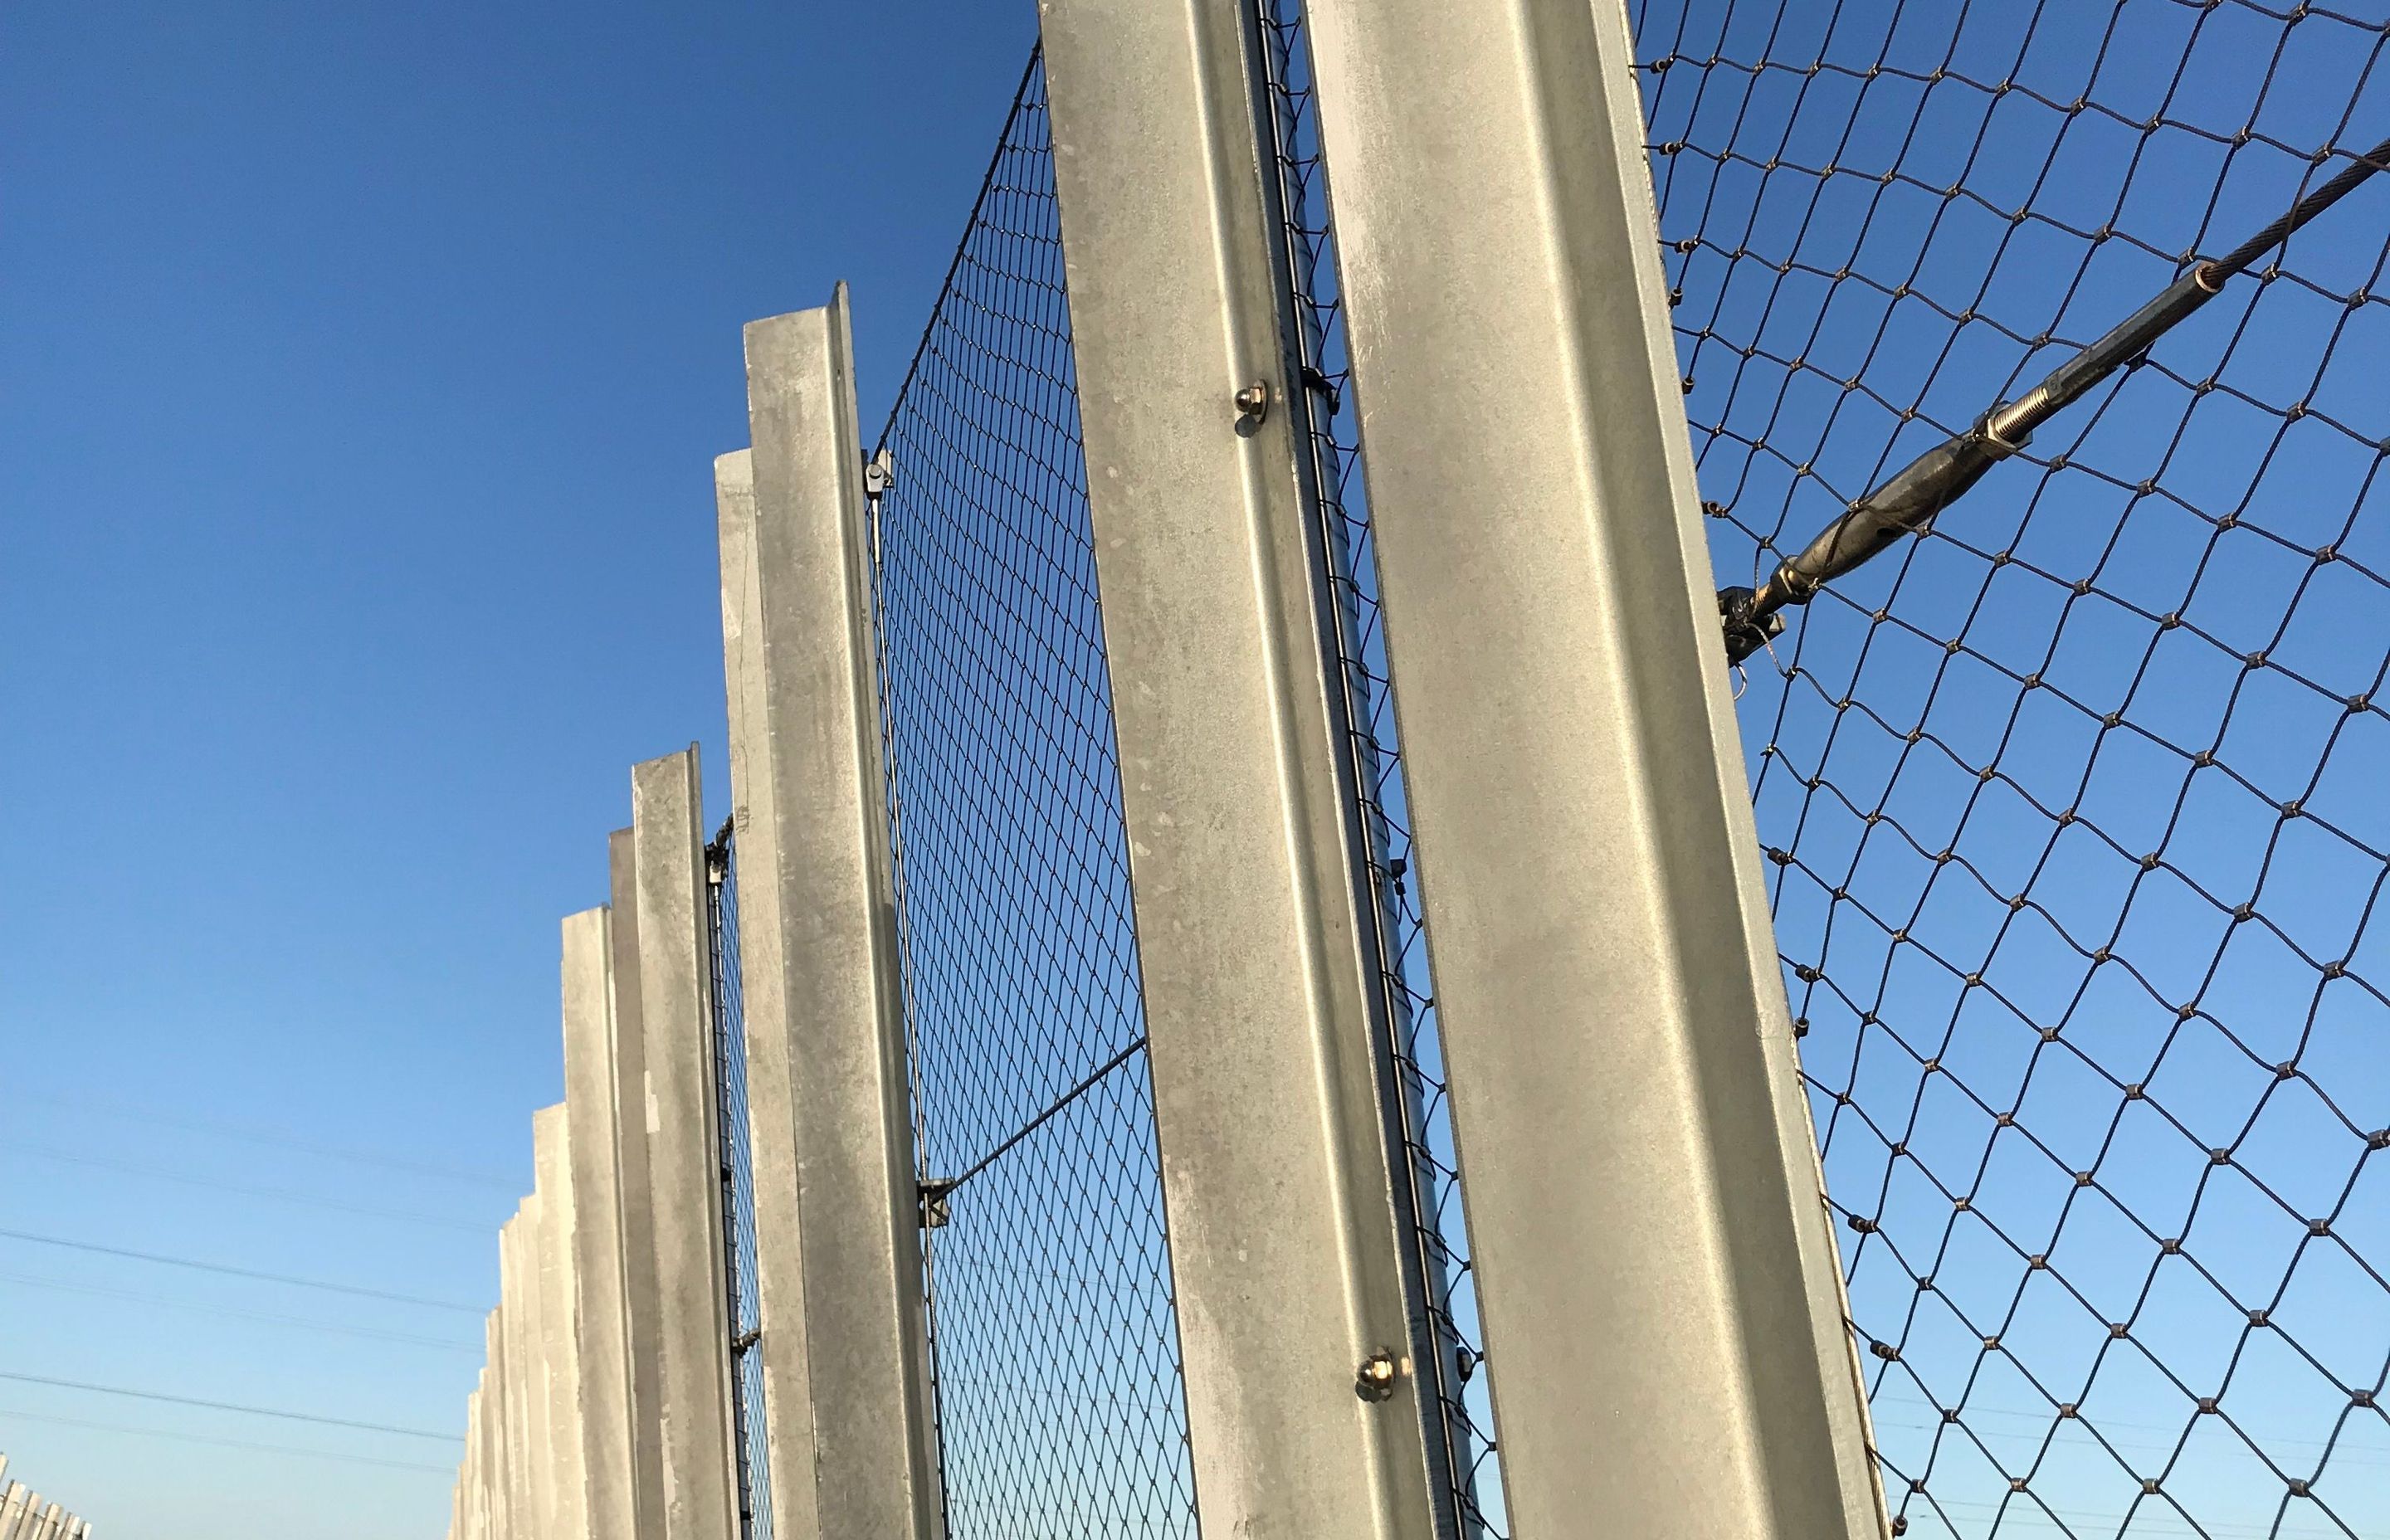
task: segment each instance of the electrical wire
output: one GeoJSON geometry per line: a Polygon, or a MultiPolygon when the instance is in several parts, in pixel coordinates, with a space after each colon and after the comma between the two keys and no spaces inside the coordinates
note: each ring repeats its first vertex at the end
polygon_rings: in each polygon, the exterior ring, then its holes
{"type": "Polygon", "coordinates": [[[391,1434],[440,1442],[461,1442],[462,1434],[429,1431],[235,1404],[0,1370],[0,1380],[43,1386],[317,1425],[391,1434]]]}
{"type": "Polygon", "coordinates": [[[0,1273],[0,1282],[186,1310],[193,1313],[292,1327],[321,1332],[480,1354],[484,1351],[484,1343],[468,1343],[435,1338],[315,1321],[302,1317],[204,1304],[139,1292],[10,1273],[0,1273]]]}
{"type": "Polygon", "coordinates": [[[513,1193],[520,1189],[520,1179],[490,1172],[468,1171],[309,1140],[289,1133],[215,1120],[193,1118],[143,1106],[99,1097],[70,1095],[60,1099],[86,1110],[150,1127],[164,1126],[267,1148],[281,1149],[344,1162],[380,1168],[421,1177],[513,1193]]]}
{"type": "Polygon", "coordinates": [[[480,1316],[488,1314],[483,1306],[238,1267],[169,1255],[0,1228],[0,1238],[173,1266],[225,1276],[417,1306],[452,1311],[480,1316]]]}
{"type": "Polygon", "coordinates": [[[190,1175],[156,1167],[88,1156],[16,1140],[0,1140],[0,1147],[61,1161],[249,1197],[262,1198],[368,1217],[391,1220],[486,1235],[490,1226],[404,1211],[353,1204],[296,1190],[256,1187],[190,1175]]]}
{"type": "Polygon", "coordinates": [[[214,1446],[338,1461],[453,1477],[456,1471],[450,1467],[383,1459],[372,1457],[260,1443],[27,1412],[14,1408],[0,1408],[0,1419],[13,1419],[109,1432],[127,1433],[214,1446]]]}

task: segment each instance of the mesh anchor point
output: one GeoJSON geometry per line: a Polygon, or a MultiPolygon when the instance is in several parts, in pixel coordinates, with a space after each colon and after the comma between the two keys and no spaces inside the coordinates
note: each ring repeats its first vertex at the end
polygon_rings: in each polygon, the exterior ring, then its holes
{"type": "Polygon", "coordinates": [[[1407,1358],[1398,1358],[1391,1350],[1381,1349],[1364,1359],[1357,1367],[1355,1387],[1356,1395],[1366,1402],[1382,1402],[1392,1398],[1398,1382],[1409,1367],[1407,1358]]]}

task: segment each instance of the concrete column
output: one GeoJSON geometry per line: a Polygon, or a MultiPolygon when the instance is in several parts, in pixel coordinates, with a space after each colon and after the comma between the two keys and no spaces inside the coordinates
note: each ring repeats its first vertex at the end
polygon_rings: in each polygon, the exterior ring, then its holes
{"type": "Polygon", "coordinates": [[[600,907],[575,915],[563,921],[561,968],[566,1131],[572,1196],[572,1270],[578,1333],[583,1510],[589,1540],[637,1540],[639,1533],[631,1404],[631,1360],[622,1197],[621,1124],[612,1091],[618,1028],[612,998],[612,922],[609,910],[600,907]]]}
{"type": "Polygon", "coordinates": [[[704,840],[698,758],[693,749],[639,764],[633,772],[634,834],[649,1187],[658,1297],[660,1420],[662,1433],[664,1521],[660,1540],[719,1540],[737,1534],[736,1458],[731,1437],[731,1371],[702,850],[704,840]]]}
{"type": "Polygon", "coordinates": [[[527,1335],[529,1286],[522,1240],[528,1231],[529,1199],[500,1231],[501,1299],[499,1318],[504,1364],[504,1415],[502,1444],[505,1465],[503,1520],[507,1540],[545,1540],[538,1530],[533,1488],[535,1470],[530,1440],[532,1344],[527,1335]]]}
{"type": "Polygon", "coordinates": [[[482,1394],[479,1382],[469,1395],[464,1450],[453,1495],[451,1533],[452,1540],[472,1540],[473,1497],[479,1471],[479,1453],[482,1394]]]}
{"type": "Polygon", "coordinates": [[[919,1193],[910,1121],[869,597],[869,516],[863,491],[846,292],[841,285],[829,307],[755,322],[745,329],[752,456],[716,463],[738,835],[752,1125],[758,1151],[756,1198],[775,1518],[795,1539],[931,1536],[940,1528],[922,1312],[919,1193]]]}
{"type": "Polygon", "coordinates": [[[63,1526],[64,1513],[60,1505],[54,1502],[47,1505],[33,1528],[33,1540],[57,1540],[63,1526]]]}
{"type": "Polygon", "coordinates": [[[636,844],[631,828],[610,835],[611,1007],[613,1011],[612,1092],[616,1135],[620,1251],[625,1305],[624,1338],[629,1358],[629,1409],[636,1536],[651,1540],[664,1532],[664,1452],[662,1414],[662,1312],[649,1150],[650,1128],[646,1085],[645,1009],[642,1002],[636,844]]]}
{"type": "Polygon", "coordinates": [[[38,1494],[20,1485],[18,1489],[19,1499],[11,1520],[11,1527],[4,1540],[31,1540],[40,1522],[42,1499],[38,1494]]]}
{"type": "Polygon", "coordinates": [[[751,451],[738,451],[715,460],[724,651],[727,688],[733,818],[739,842],[740,949],[749,1122],[752,1149],[759,1339],[765,1387],[764,1405],[749,1414],[763,1420],[774,1540],[819,1540],[825,1531],[816,1487],[819,1473],[801,1217],[797,1087],[790,1051],[782,894],[772,875],[780,863],[776,799],[767,781],[769,716],[762,645],[762,597],[756,561],[755,504],[751,451]]]}
{"type": "Polygon", "coordinates": [[[0,1540],[17,1540],[24,1515],[32,1500],[32,1494],[22,1483],[10,1482],[0,1495],[0,1540]]]}
{"type": "Polygon", "coordinates": [[[516,1241],[518,1264],[517,1281],[521,1308],[517,1341],[521,1349],[521,1381],[525,1393],[520,1418],[527,1460],[524,1481],[531,1534],[537,1540],[557,1540],[559,1531],[555,1511],[550,1424],[551,1415],[549,1340],[540,1274],[541,1234],[548,1201],[536,1188],[522,1206],[516,1241]]]}
{"type": "Polygon", "coordinates": [[[543,1448],[550,1533],[561,1540],[589,1540],[582,1423],[584,1405],[574,1270],[576,1213],[567,1107],[559,1103],[533,1113],[535,1172],[541,1209],[536,1245],[544,1362],[546,1367],[546,1439],[543,1448]]]}
{"type": "Polygon", "coordinates": [[[505,1532],[503,1522],[503,1380],[496,1344],[495,1315],[494,1312],[489,1321],[487,1358],[482,1376],[482,1418],[480,1430],[476,1498],[478,1531],[476,1540],[502,1540],[505,1532]]]}

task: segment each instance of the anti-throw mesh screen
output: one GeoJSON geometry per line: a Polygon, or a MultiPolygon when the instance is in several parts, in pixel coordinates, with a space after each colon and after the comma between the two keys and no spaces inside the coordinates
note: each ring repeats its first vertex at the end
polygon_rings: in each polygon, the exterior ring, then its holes
{"type": "MultiPolygon", "coordinates": [[[[1895,1527],[1913,1536],[2354,1536],[2390,1534],[2390,1424],[2380,1403],[2390,1350],[2390,919],[2384,918],[2390,724],[2380,702],[2390,628],[2388,176],[2315,221],[1911,539],[1823,592],[1751,666],[1740,711],[1777,918],[1895,1527]]],[[[2329,7],[2219,0],[1634,0],[1664,258],[1719,581],[1750,584],[1908,458],[2024,388],[2186,270],[2233,247],[2390,133],[2390,12],[2377,0],[2329,7]]]]}
{"type": "Polygon", "coordinates": [[[877,600],[882,704],[922,1181],[929,1195],[928,1277],[948,1530],[956,1536],[1192,1536],[1192,1494],[1106,661],[1102,646],[1042,71],[1034,61],[880,446],[893,481],[877,500],[877,600]]]}

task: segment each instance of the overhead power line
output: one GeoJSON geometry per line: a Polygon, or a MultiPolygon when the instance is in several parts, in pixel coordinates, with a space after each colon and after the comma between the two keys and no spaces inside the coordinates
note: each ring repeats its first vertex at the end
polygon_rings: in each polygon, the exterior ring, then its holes
{"type": "Polygon", "coordinates": [[[50,1387],[310,1424],[384,1433],[446,1443],[461,1442],[462,1434],[423,1430],[181,1396],[0,1370],[0,1380],[50,1387]]]}
{"type": "Polygon", "coordinates": [[[140,1292],[0,1271],[0,1282],[168,1307],[224,1317],[292,1327],[319,1332],[435,1348],[478,1355],[485,1350],[482,1344],[313,1320],[304,1317],[217,1306],[140,1292]]]}
{"type": "Polygon", "coordinates": [[[520,1190],[520,1180],[494,1172],[470,1171],[311,1140],[289,1132],[212,1119],[195,1118],[147,1106],[88,1096],[69,1096],[65,1099],[86,1110],[148,1126],[164,1125],[212,1136],[270,1148],[285,1149],[344,1162],[377,1167],[422,1177],[513,1193],[520,1190]]]}
{"type": "Polygon", "coordinates": [[[0,1228],[0,1238],[133,1260],[242,1278],[423,1307],[458,1312],[477,1316],[488,1314],[484,1306],[245,1268],[168,1255],[0,1228]]]}
{"type": "Polygon", "coordinates": [[[345,1462],[451,1477],[455,1472],[452,1467],[385,1459],[361,1455],[228,1439],[198,1434],[26,1412],[12,1408],[0,1408],[0,1419],[13,1419],[105,1431],[134,1434],[207,1445],[345,1462]]]}
{"type": "Polygon", "coordinates": [[[95,1157],[14,1140],[0,1140],[0,1146],[61,1161],[246,1196],[289,1202],[367,1217],[399,1221],[486,1235],[491,1226],[416,1213],[353,1204],[298,1190],[255,1187],[193,1175],[162,1168],[95,1157]]]}

